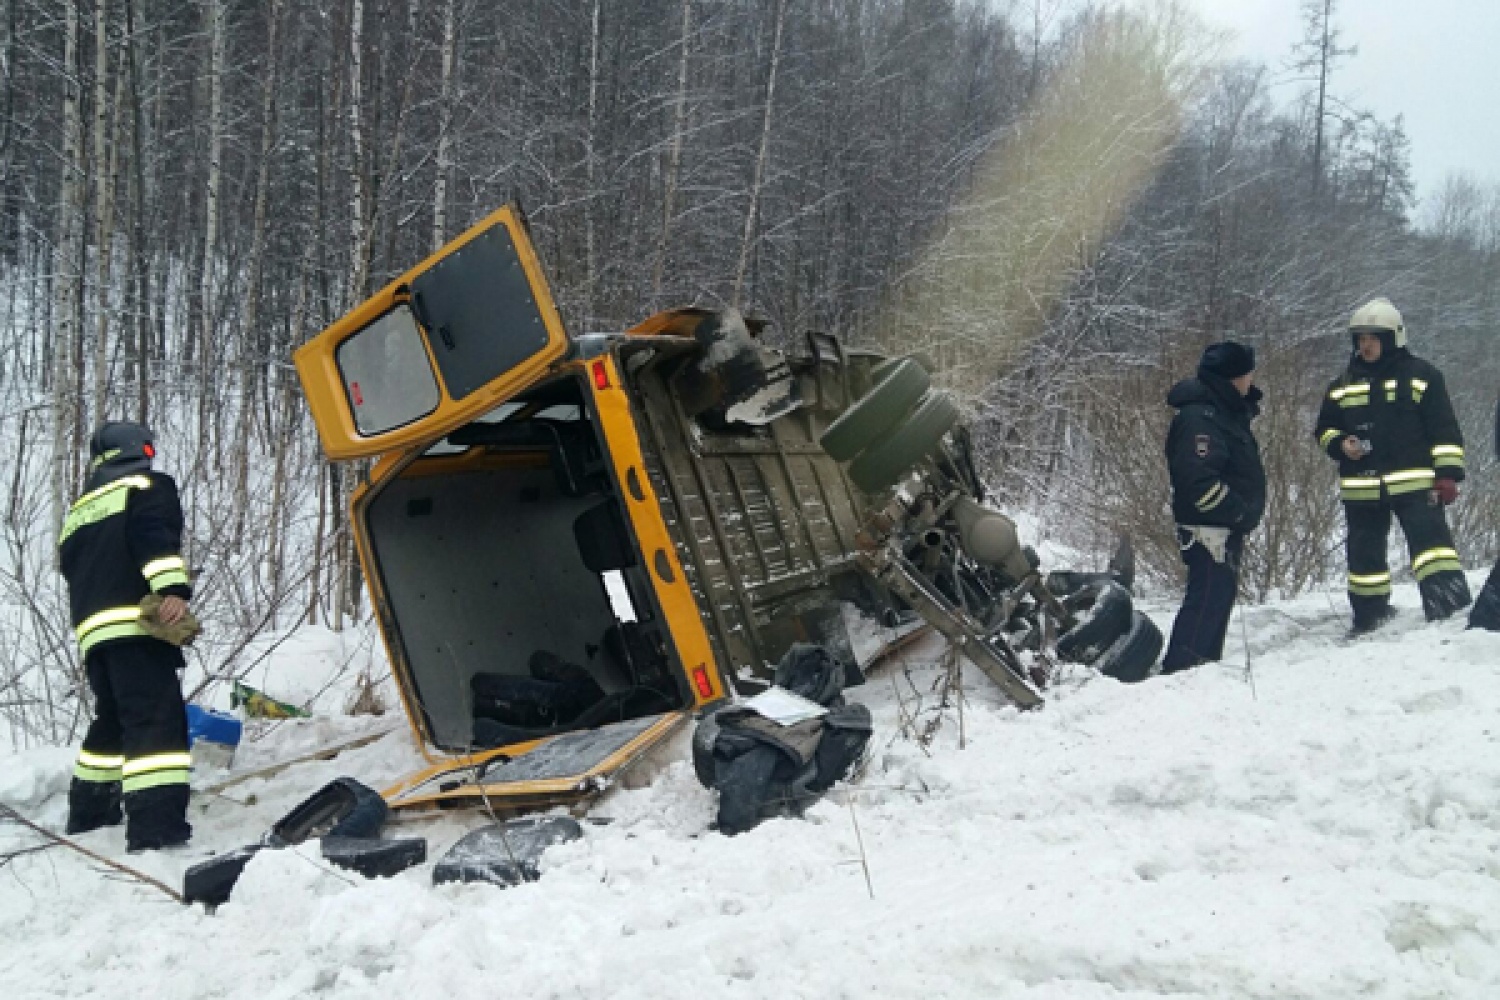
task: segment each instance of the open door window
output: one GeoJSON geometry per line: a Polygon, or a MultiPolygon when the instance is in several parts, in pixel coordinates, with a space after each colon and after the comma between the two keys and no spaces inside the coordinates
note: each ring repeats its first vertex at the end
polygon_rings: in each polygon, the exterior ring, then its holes
{"type": "Polygon", "coordinates": [[[344,316],[296,352],[294,359],[327,456],[336,460],[373,456],[411,446],[442,435],[485,413],[538,379],[568,349],[568,339],[522,221],[512,205],[500,209],[344,316]]]}

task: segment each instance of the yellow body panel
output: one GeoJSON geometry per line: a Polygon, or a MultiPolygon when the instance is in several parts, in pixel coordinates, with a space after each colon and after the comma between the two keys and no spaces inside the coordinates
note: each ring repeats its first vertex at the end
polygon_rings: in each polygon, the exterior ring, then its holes
{"type": "Polygon", "coordinates": [[[707,309],[687,307],[659,312],[649,317],[627,330],[627,334],[637,336],[657,336],[661,335],[691,337],[704,319],[717,313],[707,309]]]}
{"type": "Polygon", "coordinates": [[[655,592],[697,706],[725,697],[725,684],[677,550],[669,534],[659,501],[648,476],[639,436],[627,392],[621,387],[619,371],[611,354],[589,361],[591,388],[603,438],[619,484],[629,518],[647,564],[655,592]],[[607,374],[607,388],[601,388],[591,373],[600,365],[607,374]],[[665,578],[657,565],[660,552],[668,567],[670,579],[665,578]],[[703,671],[707,687],[701,687],[693,675],[696,670],[703,671]],[[642,495],[638,500],[628,483],[638,482],[642,495]]]}
{"type": "Polygon", "coordinates": [[[514,208],[508,205],[496,211],[356,307],[294,353],[294,360],[326,455],[333,460],[344,460],[402,451],[432,439],[491,410],[542,375],[567,349],[568,339],[526,231],[514,208]],[[362,434],[355,425],[336,358],[339,346],[407,299],[407,291],[414,280],[445,258],[498,224],[507,228],[547,331],[546,348],[461,400],[453,399],[444,384],[424,330],[424,348],[439,390],[439,403],[430,414],[390,431],[373,435],[362,434]]]}

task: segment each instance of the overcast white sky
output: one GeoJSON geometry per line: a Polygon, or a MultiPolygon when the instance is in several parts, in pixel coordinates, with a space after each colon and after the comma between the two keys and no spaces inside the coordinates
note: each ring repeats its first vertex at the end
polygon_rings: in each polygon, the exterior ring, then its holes
{"type": "MultiPolygon", "coordinates": [[[[1339,0],[1336,21],[1343,33],[1343,43],[1357,45],[1358,53],[1346,59],[1332,82],[1335,95],[1385,120],[1404,114],[1419,200],[1435,195],[1450,172],[1463,172],[1482,182],[1500,185],[1500,0],[1339,0]]],[[[1234,31],[1228,54],[1265,62],[1279,71],[1301,34],[1300,0],[1186,0],[1210,23],[1234,31]]],[[[1278,101],[1291,102],[1305,84],[1286,82],[1272,91],[1278,101]]]]}

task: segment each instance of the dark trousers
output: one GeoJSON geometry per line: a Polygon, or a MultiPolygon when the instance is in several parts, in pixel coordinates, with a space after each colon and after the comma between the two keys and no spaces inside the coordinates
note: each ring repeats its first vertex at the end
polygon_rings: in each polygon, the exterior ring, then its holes
{"type": "Polygon", "coordinates": [[[1378,501],[1345,502],[1350,602],[1356,628],[1375,625],[1388,611],[1391,586],[1387,554],[1392,515],[1400,522],[1428,621],[1445,618],[1470,604],[1471,597],[1441,505],[1432,502],[1426,490],[1378,501]]]}
{"type": "Polygon", "coordinates": [[[1469,628],[1480,628],[1492,631],[1500,631],[1500,561],[1496,562],[1471,610],[1468,624],[1469,628]]]}
{"type": "Polygon", "coordinates": [[[1184,602],[1176,617],[1167,650],[1162,662],[1162,673],[1171,673],[1221,659],[1226,635],[1237,594],[1238,573],[1244,538],[1239,532],[1229,535],[1224,562],[1218,562],[1203,544],[1191,541],[1191,536],[1178,529],[1179,544],[1188,546],[1181,553],[1189,571],[1184,602]]]}
{"type": "Polygon", "coordinates": [[[166,755],[187,755],[188,739],[185,708],[177,672],[184,662],[180,649],[165,642],[150,639],[107,644],[90,651],[85,664],[95,701],[95,714],[84,739],[80,761],[70,789],[69,831],[79,832],[119,821],[121,775],[103,768],[84,766],[106,760],[118,760],[126,777],[123,803],[127,824],[127,847],[132,850],[149,849],[188,840],[192,830],[185,817],[190,793],[186,765],[166,755]],[[131,780],[132,769],[166,759],[172,765],[131,780]]]}

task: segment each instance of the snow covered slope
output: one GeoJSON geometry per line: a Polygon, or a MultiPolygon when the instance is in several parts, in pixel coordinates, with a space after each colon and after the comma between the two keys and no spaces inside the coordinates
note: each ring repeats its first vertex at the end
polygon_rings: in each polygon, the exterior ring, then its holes
{"type": "MultiPolygon", "coordinates": [[[[801,821],[773,821],[735,840],[708,831],[714,804],[682,761],[644,788],[608,796],[583,840],[548,853],[542,881],[506,891],[485,885],[430,887],[430,865],[381,882],[329,870],[312,851],[265,852],[251,862],[232,900],[211,917],[135,883],[113,879],[61,848],[18,856],[0,871],[0,975],[7,997],[324,997],[417,1000],[471,997],[982,997],[1489,998],[1500,996],[1500,636],[1421,622],[1414,593],[1400,592],[1401,617],[1385,634],[1346,644],[1341,597],[1248,609],[1254,690],[1247,684],[1239,623],[1231,634],[1229,663],[1129,688],[1099,677],[1067,680],[1042,711],[1022,716],[999,704],[983,676],[969,672],[962,718],[948,710],[927,747],[899,733],[903,716],[922,728],[934,717],[937,649],[920,646],[854,694],[876,711],[875,756],[853,791],[838,790],[801,821]]],[[[85,835],[87,845],[173,881],[205,852],[249,842],[298,800],[341,772],[378,786],[415,763],[405,730],[334,760],[307,765],[194,802],[195,855],[125,857],[119,830],[85,835]]],[[[60,828],[70,751],[59,749],[0,759],[0,799],[60,828]]],[[[389,721],[325,719],[281,726],[242,760],[273,759],[389,721]]],[[[448,815],[390,824],[387,836],[428,835],[433,858],[482,818],[448,815]]],[[[0,825],[0,852],[36,843],[15,825],[0,825]]]]}

